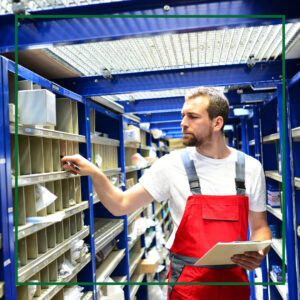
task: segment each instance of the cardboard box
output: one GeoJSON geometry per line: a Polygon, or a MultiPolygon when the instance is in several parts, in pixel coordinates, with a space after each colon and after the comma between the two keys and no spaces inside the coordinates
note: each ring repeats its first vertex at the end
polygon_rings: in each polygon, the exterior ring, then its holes
{"type": "Polygon", "coordinates": [[[157,272],[157,269],[159,265],[159,263],[158,259],[152,258],[146,258],[141,261],[141,273],[148,273],[152,274],[157,272]]]}
{"type": "Polygon", "coordinates": [[[22,90],[18,92],[20,117],[20,122],[25,125],[43,125],[47,126],[56,125],[56,98],[55,94],[49,91],[44,89],[38,90],[22,90]]]}

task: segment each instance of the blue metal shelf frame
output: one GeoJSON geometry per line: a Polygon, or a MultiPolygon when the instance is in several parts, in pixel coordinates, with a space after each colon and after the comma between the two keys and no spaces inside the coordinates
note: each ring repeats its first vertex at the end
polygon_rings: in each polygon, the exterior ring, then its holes
{"type": "MultiPolygon", "coordinates": [[[[73,78],[62,79],[56,80],[57,83],[79,94],[87,97],[96,96],[113,95],[143,91],[156,91],[169,89],[190,88],[197,86],[211,86],[213,77],[214,86],[244,85],[249,85],[257,82],[262,83],[279,83],[282,72],[282,65],[281,61],[274,61],[270,62],[259,62],[250,70],[247,64],[240,64],[220,66],[214,66],[191,68],[181,69],[181,73],[176,70],[152,71],[121,74],[113,74],[114,80],[108,80],[101,76],[92,76],[73,78]]],[[[298,70],[297,64],[299,60],[292,59],[286,61],[286,78],[291,78],[298,70]]]]}
{"type": "Polygon", "coordinates": [[[296,255],[295,250],[296,246],[295,241],[295,236],[296,234],[294,225],[294,212],[292,192],[293,188],[291,174],[291,164],[293,157],[291,150],[291,129],[289,109],[289,93],[287,88],[285,91],[285,107],[284,105],[282,96],[283,90],[282,84],[277,84],[277,101],[279,116],[280,147],[282,170],[284,170],[283,175],[285,206],[285,228],[286,250],[288,281],[288,300],[298,299],[297,286],[297,278],[295,266],[296,265],[295,256],[296,255]],[[281,123],[284,115],[284,123],[281,123]]]}
{"type": "Polygon", "coordinates": [[[9,88],[8,83],[8,61],[0,57],[0,116],[0,131],[1,135],[0,144],[0,212],[1,216],[0,225],[0,232],[2,236],[2,249],[0,249],[0,261],[1,265],[0,272],[0,281],[4,281],[4,294],[6,299],[16,299],[15,268],[14,238],[13,223],[13,205],[12,196],[11,173],[10,144],[9,117],[8,105],[9,101],[9,97],[8,92],[9,88]]]}
{"type": "MultiPolygon", "coordinates": [[[[190,0],[186,1],[178,0],[172,0],[168,2],[168,10],[159,0],[149,1],[119,1],[111,3],[94,4],[76,7],[69,7],[47,10],[31,11],[31,15],[64,15],[62,19],[55,18],[47,20],[43,19],[35,20],[25,19],[20,25],[19,49],[24,50],[30,47],[38,48],[51,44],[69,44],[100,41],[102,40],[122,38],[129,36],[145,36],[161,34],[172,31],[178,33],[238,27],[257,26],[272,24],[281,24],[281,18],[238,18],[237,15],[286,15],[286,23],[299,19],[297,1],[288,0],[283,3],[279,0],[263,0],[258,3],[254,0],[244,1],[200,1],[190,0]],[[65,15],[106,15],[112,14],[141,16],[149,15],[163,16],[178,15],[213,15],[236,16],[231,18],[184,18],[174,22],[174,18],[154,19],[130,19],[129,23],[127,19],[91,19],[85,18],[78,20],[65,18],[65,15]],[[30,34],[34,29],[35,35],[30,34]]],[[[14,15],[4,15],[0,20],[0,36],[4,37],[0,43],[0,53],[14,51],[14,15]]]]}
{"type": "MultiPolygon", "coordinates": [[[[82,194],[84,199],[88,199],[89,203],[89,214],[85,216],[85,221],[90,227],[90,235],[86,239],[89,245],[90,245],[91,261],[78,275],[79,282],[96,282],[96,269],[95,252],[94,219],[94,214],[93,203],[93,193],[92,182],[90,177],[85,176],[81,178],[82,194]]],[[[85,104],[82,110],[78,109],[79,115],[79,124],[81,124],[80,133],[86,137],[86,143],[79,145],[80,154],[87,158],[91,162],[91,150],[90,127],[90,112],[89,107],[85,100],[85,104]]],[[[97,300],[97,288],[94,284],[93,286],[87,286],[86,289],[89,290],[93,290],[93,299],[97,300]]]]}

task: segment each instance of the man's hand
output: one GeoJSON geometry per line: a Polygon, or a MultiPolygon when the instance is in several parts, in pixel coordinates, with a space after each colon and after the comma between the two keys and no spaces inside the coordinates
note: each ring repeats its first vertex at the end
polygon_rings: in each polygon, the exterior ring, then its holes
{"type": "Polygon", "coordinates": [[[252,271],[258,267],[259,267],[261,263],[265,256],[263,251],[261,250],[259,251],[252,251],[246,252],[243,254],[238,255],[234,255],[231,259],[234,263],[243,268],[247,270],[252,271]]]}
{"type": "Polygon", "coordinates": [[[63,165],[62,167],[67,171],[71,172],[74,174],[79,174],[84,176],[86,175],[90,175],[90,176],[96,171],[94,170],[98,170],[96,166],[86,159],[77,153],[76,155],[70,156],[64,156],[61,160],[61,161],[63,165]],[[68,162],[72,163],[78,166],[79,170],[74,168],[72,165],[67,163],[68,162]]]}

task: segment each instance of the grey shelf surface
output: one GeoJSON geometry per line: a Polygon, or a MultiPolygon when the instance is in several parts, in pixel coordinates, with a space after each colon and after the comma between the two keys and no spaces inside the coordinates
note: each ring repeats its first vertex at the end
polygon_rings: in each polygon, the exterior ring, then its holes
{"type": "MultiPolygon", "coordinates": [[[[124,276],[113,276],[111,277],[114,282],[122,283],[126,283],[127,281],[127,277],[126,275],[124,276]]],[[[125,286],[120,284],[120,288],[123,289],[124,287],[125,286]]]]}
{"type": "Polygon", "coordinates": [[[81,299],[82,300],[92,300],[93,298],[93,292],[91,291],[87,292],[86,292],[81,299]]]}
{"type": "Polygon", "coordinates": [[[249,142],[249,146],[254,146],[255,144],[255,140],[250,140],[249,142]]]}
{"type": "Polygon", "coordinates": [[[0,282],[0,297],[1,299],[4,295],[4,282],[0,282]]]}
{"type": "Polygon", "coordinates": [[[145,247],[148,249],[152,243],[155,237],[156,233],[154,232],[153,231],[150,235],[150,243],[148,247],[145,247]]]}
{"type": "MultiPolygon", "coordinates": [[[[130,288],[130,299],[133,299],[137,292],[140,287],[140,285],[131,285],[130,288]]],[[[145,275],[145,274],[141,273],[143,274],[136,274],[136,275],[134,274],[130,280],[132,282],[142,282],[145,275]]]]}
{"type": "Polygon", "coordinates": [[[295,185],[296,188],[299,189],[300,189],[300,178],[295,177],[294,179],[295,185]]]}
{"type": "Polygon", "coordinates": [[[152,148],[149,146],[141,145],[141,149],[144,150],[149,150],[152,148]]]}
{"type": "Polygon", "coordinates": [[[143,167],[140,167],[136,165],[126,166],[125,168],[125,172],[128,173],[136,171],[150,167],[153,164],[151,163],[147,163],[147,165],[143,167]]]}
{"type": "Polygon", "coordinates": [[[278,140],[279,140],[279,133],[274,133],[263,137],[263,143],[272,143],[278,140]]]}
{"type": "Polygon", "coordinates": [[[94,220],[95,243],[95,251],[96,253],[102,249],[117,236],[124,230],[124,220],[122,219],[97,218],[96,218],[94,220]]]}
{"type": "Polygon", "coordinates": [[[138,149],[141,147],[141,143],[139,142],[125,142],[124,144],[125,148],[129,148],[138,149]]]}
{"type": "MultiPolygon", "coordinates": [[[[64,285],[52,285],[47,288],[49,289],[42,290],[42,294],[38,297],[34,298],[34,300],[45,300],[52,299],[60,290],[64,288],[64,285]]],[[[68,277],[58,281],[56,282],[68,282],[76,275],[90,262],[91,258],[91,254],[86,254],[82,262],[77,264],[74,269],[72,273],[68,277]]]]}
{"type": "Polygon", "coordinates": [[[292,131],[292,137],[294,141],[300,141],[300,127],[296,127],[298,128],[293,128],[292,131]]]}
{"type": "Polygon", "coordinates": [[[106,170],[102,171],[105,175],[109,177],[112,176],[121,174],[121,168],[115,168],[117,169],[106,170]]]}
{"type": "MultiPolygon", "coordinates": [[[[48,222],[50,223],[35,223],[37,224],[29,223],[25,224],[27,225],[18,226],[18,240],[38,231],[56,223],[52,222],[48,222]]],[[[88,201],[84,201],[80,203],[68,208],[62,210],[62,212],[65,212],[65,216],[62,218],[64,219],[69,217],[88,208],[90,206],[89,205],[88,201]]]]}
{"type": "Polygon", "coordinates": [[[140,236],[137,236],[137,238],[135,240],[128,242],[128,251],[130,251],[135,245],[140,238],[140,236]]]}
{"type": "Polygon", "coordinates": [[[132,213],[127,216],[127,225],[131,224],[136,217],[140,215],[143,211],[143,208],[140,208],[138,209],[134,212],[132,213]]]}
{"type": "MultiPolygon", "coordinates": [[[[286,300],[287,298],[287,290],[285,285],[275,285],[281,296],[283,300],[286,300]]],[[[273,273],[272,274],[272,270],[270,273],[270,277],[273,283],[274,281],[274,283],[278,282],[275,277],[273,273]]]]}
{"type": "MultiPolygon", "coordinates": [[[[278,239],[272,238],[272,247],[274,250],[278,255],[282,260],[282,239],[278,239]]],[[[285,257],[285,264],[287,264],[286,255],[285,257]]]]}
{"type": "MultiPolygon", "coordinates": [[[[69,178],[79,177],[79,175],[74,175],[68,172],[64,171],[58,171],[56,172],[46,173],[42,173],[26,175],[22,175],[18,177],[18,187],[30,185],[52,181],[60,180],[64,179],[69,178]]],[[[15,179],[12,175],[12,186],[14,189],[15,185],[15,179]]]]}
{"type": "Polygon", "coordinates": [[[120,145],[120,141],[115,139],[105,138],[107,137],[102,137],[95,135],[91,135],[91,143],[94,144],[99,144],[103,145],[114,146],[119,147],[120,145]]]}
{"type": "Polygon", "coordinates": [[[108,276],[110,276],[112,272],[113,272],[125,255],[125,249],[120,249],[122,250],[116,250],[111,252],[109,255],[101,264],[97,269],[96,272],[96,282],[104,282],[108,276]]]}
{"type": "Polygon", "coordinates": [[[139,252],[133,252],[132,256],[129,260],[129,273],[130,277],[131,277],[142,258],[143,254],[144,256],[145,248],[141,248],[139,252]]]}
{"type": "Polygon", "coordinates": [[[158,215],[162,210],[163,208],[163,204],[162,206],[156,209],[155,212],[155,217],[159,216],[158,215]]]}
{"type": "Polygon", "coordinates": [[[48,265],[57,258],[64,253],[70,249],[76,241],[83,239],[89,234],[89,227],[85,226],[83,229],[72,236],[55,247],[43,254],[39,255],[36,259],[32,259],[29,263],[24,266],[20,267],[18,271],[18,278],[19,282],[24,282],[27,280],[39,271],[48,265]]]}
{"type": "Polygon", "coordinates": [[[267,205],[267,211],[274,215],[276,217],[280,220],[282,221],[282,215],[281,208],[276,208],[272,207],[269,205],[267,205]]]}
{"type": "Polygon", "coordinates": [[[279,171],[265,171],[265,176],[269,178],[273,179],[279,182],[282,182],[282,176],[277,172],[279,171]]]}
{"type": "MultiPolygon", "coordinates": [[[[76,142],[84,143],[87,141],[86,140],[85,136],[76,134],[59,131],[42,128],[37,128],[31,127],[24,125],[19,125],[18,128],[18,134],[21,135],[34,136],[47,138],[63,140],[75,141],[76,142]]],[[[15,134],[15,124],[10,124],[10,132],[11,134],[15,134]]]]}

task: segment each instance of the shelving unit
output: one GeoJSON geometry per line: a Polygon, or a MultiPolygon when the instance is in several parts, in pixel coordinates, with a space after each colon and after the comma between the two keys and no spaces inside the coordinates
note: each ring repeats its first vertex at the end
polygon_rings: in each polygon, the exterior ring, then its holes
{"type": "MultiPolygon", "coordinates": [[[[278,188],[281,196],[281,207],[273,207],[267,204],[268,220],[269,224],[278,228],[282,228],[283,216],[282,210],[285,210],[285,227],[286,257],[282,256],[283,247],[281,238],[273,238],[273,243],[270,252],[267,257],[266,266],[263,266],[263,282],[271,281],[276,282],[273,274],[267,274],[272,265],[279,265],[282,269],[284,263],[288,280],[286,285],[269,286],[267,291],[263,289],[263,299],[293,299],[297,293],[299,280],[299,236],[297,236],[298,213],[299,183],[299,169],[297,163],[299,160],[299,109],[296,105],[297,97],[299,94],[299,73],[287,83],[286,92],[286,106],[282,106],[282,84],[277,84],[277,89],[270,98],[271,100],[264,103],[256,104],[252,104],[253,114],[243,121],[248,127],[242,125],[242,134],[245,140],[243,145],[256,146],[256,142],[259,142],[257,148],[250,147],[250,154],[259,159],[261,158],[263,162],[267,184],[267,189],[271,186],[278,188]],[[253,134],[253,128],[249,125],[256,118],[258,121],[257,138],[248,142],[247,138],[253,134]],[[286,123],[282,123],[282,115],[284,112],[286,123]],[[282,157],[283,149],[283,143],[285,147],[285,158],[282,157]],[[283,182],[283,168],[285,168],[285,181],[283,182]],[[285,140],[283,140],[283,132],[285,129],[285,140]],[[283,206],[283,195],[285,198],[285,206],[283,206]],[[259,145],[262,140],[262,146],[259,145]]],[[[272,195],[272,189],[269,195],[272,195]]]]}

